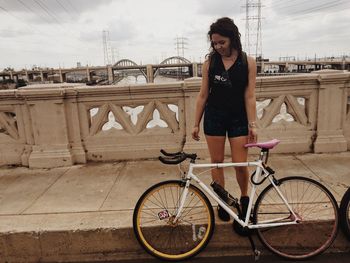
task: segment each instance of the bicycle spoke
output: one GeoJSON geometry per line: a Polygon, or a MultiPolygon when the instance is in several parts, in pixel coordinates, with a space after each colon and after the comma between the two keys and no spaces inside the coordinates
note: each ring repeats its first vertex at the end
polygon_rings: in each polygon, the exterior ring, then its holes
{"type": "Polygon", "coordinates": [[[298,224],[286,225],[265,229],[258,229],[258,235],[264,245],[272,251],[284,257],[291,259],[305,259],[320,253],[330,246],[336,235],[338,217],[337,216],[336,202],[327,189],[320,184],[310,179],[301,177],[281,178],[279,188],[282,194],[297,217],[296,219],[283,202],[272,185],[268,186],[261,194],[257,200],[254,211],[254,217],[258,224],[268,222],[289,222],[301,218],[298,224]],[[289,215],[286,217],[279,217],[284,214],[289,215]],[[289,238],[280,238],[287,236],[289,238]],[[277,202],[276,206],[273,202],[277,202]]]}
{"type": "MultiPolygon", "coordinates": [[[[190,213],[191,212],[193,208],[189,208],[188,210],[189,210],[186,214],[183,212],[181,217],[186,217],[188,213],[190,213]]],[[[201,201],[199,199],[196,204],[195,205],[195,206],[199,204],[198,203],[201,201]]]]}
{"type": "Polygon", "coordinates": [[[138,235],[138,239],[150,253],[164,259],[176,259],[180,260],[191,256],[197,253],[206,246],[213,232],[213,211],[209,200],[198,190],[191,185],[179,218],[175,222],[175,215],[176,215],[185,189],[180,182],[165,182],[153,187],[142,197],[144,201],[139,201],[134,214],[134,223],[136,218],[137,227],[133,226],[138,235]],[[200,227],[205,226],[205,235],[199,236],[200,227]]]}

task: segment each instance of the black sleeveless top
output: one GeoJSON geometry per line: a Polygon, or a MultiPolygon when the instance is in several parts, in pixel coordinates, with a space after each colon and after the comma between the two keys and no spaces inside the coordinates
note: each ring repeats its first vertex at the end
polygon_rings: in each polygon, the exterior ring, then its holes
{"type": "Polygon", "coordinates": [[[215,52],[210,58],[209,73],[209,94],[207,102],[208,107],[229,112],[232,117],[243,121],[247,121],[247,115],[245,105],[245,90],[248,83],[248,66],[246,53],[240,54],[233,65],[226,71],[221,58],[221,55],[215,52]]]}

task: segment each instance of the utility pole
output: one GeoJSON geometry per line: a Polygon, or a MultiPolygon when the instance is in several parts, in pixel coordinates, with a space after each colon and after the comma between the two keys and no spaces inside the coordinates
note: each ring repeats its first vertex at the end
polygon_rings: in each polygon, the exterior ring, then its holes
{"type": "MultiPolygon", "coordinates": [[[[177,58],[178,56],[177,63],[180,63],[180,55],[183,59],[185,57],[185,53],[184,50],[188,48],[186,48],[188,38],[184,37],[176,37],[175,40],[177,42],[175,42],[177,53],[177,58]]],[[[178,68],[177,73],[177,78],[180,79],[181,79],[183,74],[182,73],[183,68],[178,68]]]]}
{"type": "Polygon", "coordinates": [[[253,56],[257,59],[259,58],[263,59],[262,48],[262,27],[261,23],[262,19],[261,12],[262,7],[261,0],[246,0],[246,3],[244,7],[246,10],[246,14],[245,21],[246,19],[245,34],[245,50],[248,54],[253,56]]]}
{"type": "Polygon", "coordinates": [[[175,40],[177,42],[175,42],[177,53],[178,58],[180,56],[184,58],[184,54],[185,54],[184,50],[188,48],[186,47],[188,43],[187,42],[188,38],[184,37],[176,37],[175,40]]]}
{"type": "Polygon", "coordinates": [[[110,64],[114,64],[115,62],[115,55],[117,54],[118,57],[118,53],[116,49],[117,48],[112,47],[111,44],[109,32],[110,31],[104,30],[103,29],[102,34],[103,49],[104,55],[104,63],[105,65],[110,64]]]}
{"type": "Polygon", "coordinates": [[[105,65],[109,64],[108,47],[108,41],[107,43],[108,39],[107,37],[109,34],[109,32],[105,30],[103,30],[102,33],[103,50],[104,54],[104,65],[105,65]]]}

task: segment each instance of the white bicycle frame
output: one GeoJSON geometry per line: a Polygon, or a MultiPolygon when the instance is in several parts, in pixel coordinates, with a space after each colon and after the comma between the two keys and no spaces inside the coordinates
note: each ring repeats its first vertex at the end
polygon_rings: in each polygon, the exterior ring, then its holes
{"type": "Polygon", "coordinates": [[[242,226],[251,229],[263,228],[280,226],[284,225],[288,225],[297,224],[300,217],[296,215],[286,199],[283,195],[274,181],[269,174],[269,172],[264,168],[262,160],[258,160],[253,162],[231,163],[203,164],[198,164],[190,163],[188,172],[185,177],[186,185],[181,197],[179,208],[176,215],[175,222],[177,221],[180,216],[186,200],[191,180],[194,180],[204,192],[210,196],[242,226]],[[229,206],[218,197],[218,195],[199,179],[192,171],[196,168],[217,168],[236,167],[240,167],[256,166],[256,171],[252,181],[256,182],[261,176],[267,177],[279,195],[290,212],[293,216],[294,220],[289,222],[282,222],[274,223],[274,221],[278,221],[285,218],[277,218],[272,220],[264,221],[260,223],[256,224],[249,224],[249,218],[251,213],[253,202],[254,197],[258,186],[250,182],[252,187],[251,188],[250,199],[245,220],[241,220],[235,212],[231,210],[229,206]]]}

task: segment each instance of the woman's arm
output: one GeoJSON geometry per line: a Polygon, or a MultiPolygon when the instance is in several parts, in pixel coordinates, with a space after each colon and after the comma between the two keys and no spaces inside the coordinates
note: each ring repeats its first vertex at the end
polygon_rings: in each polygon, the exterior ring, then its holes
{"type": "Polygon", "coordinates": [[[249,139],[248,137],[249,142],[256,142],[257,138],[256,113],[256,97],[255,93],[256,79],[257,72],[256,63],[255,59],[251,57],[247,57],[248,61],[248,84],[245,93],[245,102],[248,121],[249,135],[249,139]]]}
{"type": "Polygon", "coordinates": [[[192,133],[192,138],[195,140],[200,140],[199,136],[200,124],[203,114],[204,109],[209,93],[209,76],[208,78],[209,63],[207,59],[203,64],[202,69],[202,81],[200,90],[196,100],[195,121],[192,133]]]}

